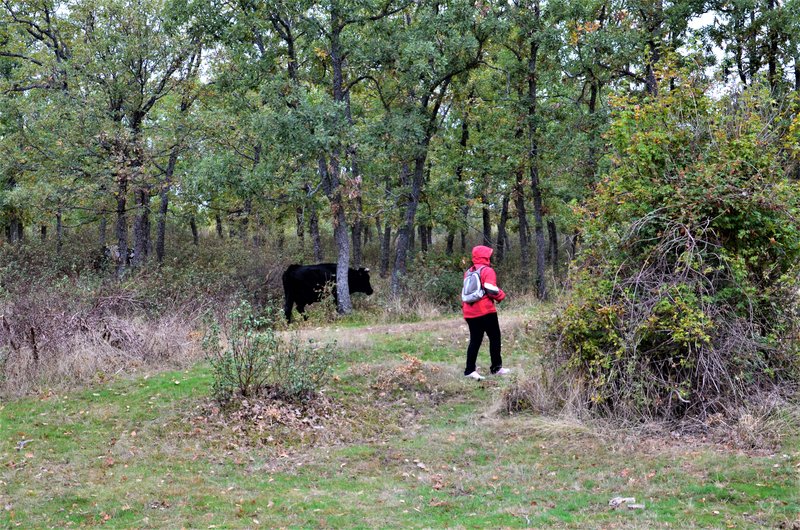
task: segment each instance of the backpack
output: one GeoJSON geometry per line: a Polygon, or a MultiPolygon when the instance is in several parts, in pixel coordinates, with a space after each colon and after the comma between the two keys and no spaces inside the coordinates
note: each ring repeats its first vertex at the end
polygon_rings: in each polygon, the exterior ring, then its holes
{"type": "Polygon", "coordinates": [[[464,279],[463,284],[461,298],[463,302],[471,304],[476,302],[484,297],[485,293],[481,279],[480,274],[484,266],[482,266],[475,270],[468,270],[464,279]]]}

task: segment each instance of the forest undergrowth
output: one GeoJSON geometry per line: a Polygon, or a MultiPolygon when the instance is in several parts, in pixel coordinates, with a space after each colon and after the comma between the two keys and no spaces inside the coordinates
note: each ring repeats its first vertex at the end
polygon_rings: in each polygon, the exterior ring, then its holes
{"type": "Polygon", "coordinates": [[[541,327],[552,318],[553,305],[535,304],[501,309],[506,364],[517,372],[511,379],[491,378],[476,384],[461,377],[466,326],[457,316],[402,323],[316,322],[301,325],[300,334],[319,337],[358,336],[359,340],[337,342],[341,355],[320,395],[302,402],[254,397],[226,410],[212,398],[213,371],[202,361],[179,371],[160,370],[93,384],[81,390],[52,389],[2,402],[0,409],[0,487],[0,522],[9,527],[130,526],[152,528],[180,525],[230,527],[330,526],[405,527],[500,526],[509,527],[757,527],[795,524],[800,501],[796,488],[796,469],[800,459],[795,430],[774,444],[747,447],[711,436],[689,436],[660,427],[619,428],[563,409],[546,415],[507,406],[510,394],[540,365],[541,327]],[[608,508],[610,498],[634,496],[646,508],[634,510],[608,508]]]}

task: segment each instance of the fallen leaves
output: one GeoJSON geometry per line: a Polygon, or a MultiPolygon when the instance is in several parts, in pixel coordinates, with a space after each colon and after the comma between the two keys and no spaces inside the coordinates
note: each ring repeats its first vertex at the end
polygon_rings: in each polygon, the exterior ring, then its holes
{"type": "Polygon", "coordinates": [[[353,429],[349,428],[355,420],[350,418],[344,408],[325,395],[319,395],[309,401],[295,403],[268,397],[242,400],[235,408],[222,409],[210,401],[199,407],[199,411],[189,418],[192,435],[221,441],[230,449],[238,449],[249,446],[281,446],[288,443],[312,444],[318,440],[336,438],[344,433],[350,433],[353,429]]]}

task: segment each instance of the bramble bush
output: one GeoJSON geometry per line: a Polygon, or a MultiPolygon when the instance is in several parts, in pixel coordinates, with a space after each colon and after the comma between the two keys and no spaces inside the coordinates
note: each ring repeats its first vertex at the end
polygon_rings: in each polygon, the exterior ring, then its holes
{"type": "Polygon", "coordinates": [[[281,317],[271,304],[267,304],[260,313],[255,312],[249,302],[243,301],[220,322],[212,319],[207,323],[207,330],[203,340],[203,348],[211,365],[213,378],[212,391],[214,398],[223,405],[242,398],[271,397],[292,401],[302,401],[312,398],[322,387],[330,376],[336,357],[333,345],[300,344],[296,336],[288,340],[281,337],[274,327],[281,317]]]}
{"type": "Polygon", "coordinates": [[[597,186],[596,195],[585,208],[582,265],[577,270],[573,295],[558,317],[553,332],[555,363],[582,384],[586,404],[595,412],[632,419],[701,417],[733,411],[762,392],[783,388],[798,381],[799,361],[793,312],[797,295],[797,264],[800,257],[800,233],[797,183],[788,179],[792,145],[797,146],[797,123],[792,129],[792,109],[778,108],[766,89],[756,86],[742,93],[716,101],[709,97],[705,86],[695,78],[678,77],[675,88],[643,102],[617,99],[610,133],[613,169],[597,186]]]}

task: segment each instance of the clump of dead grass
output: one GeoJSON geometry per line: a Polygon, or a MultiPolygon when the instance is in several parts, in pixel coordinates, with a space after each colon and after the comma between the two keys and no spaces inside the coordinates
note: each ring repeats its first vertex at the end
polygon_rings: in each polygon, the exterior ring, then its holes
{"type": "Polygon", "coordinates": [[[106,379],[120,373],[136,371],[145,367],[179,367],[196,358],[199,353],[191,336],[198,320],[196,312],[179,310],[150,315],[141,310],[142,301],[124,292],[105,293],[89,303],[77,297],[61,297],[58,292],[48,293],[36,290],[5,301],[0,308],[0,394],[19,395],[44,387],[55,388],[106,379]]]}
{"type": "Polygon", "coordinates": [[[386,402],[375,399],[366,399],[360,394],[350,399],[347,395],[333,397],[324,391],[315,394],[302,401],[285,399],[278,395],[264,395],[232,402],[223,407],[213,399],[202,400],[186,418],[185,422],[190,426],[190,434],[208,443],[235,450],[245,449],[250,447],[271,448],[284,452],[312,447],[371,441],[379,439],[389,433],[407,432],[414,427],[415,415],[400,407],[387,407],[386,402]]]}
{"type": "Polygon", "coordinates": [[[710,416],[700,425],[690,425],[686,430],[693,430],[701,433],[716,443],[729,445],[738,449],[749,450],[765,449],[770,450],[778,449],[790,436],[795,436],[800,428],[800,405],[791,402],[776,393],[759,396],[755,396],[753,400],[735,411],[710,416]]]}
{"type": "Polygon", "coordinates": [[[193,415],[188,419],[194,435],[217,441],[227,446],[242,447],[273,447],[310,446],[323,443],[333,443],[346,441],[361,430],[358,417],[333,399],[323,394],[317,394],[311,399],[300,401],[288,401],[271,397],[260,397],[241,400],[228,407],[221,407],[214,401],[210,400],[201,404],[193,415]]]}
{"type": "Polygon", "coordinates": [[[448,398],[463,391],[460,379],[453,376],[452,371],[432,363],[425,362],[412,355],[403,354],[403,362],[385,363],[377,365],[365,365],[355,368],[352,372],[365,376],[372,381],[369,386],[376,394],[376,399],[380,401],[400,401],[407,404],[411,402],[419,404],[436,406],[448,398]]]}
{"type": "Polygon", "coordinates": [[[431,376],[439,371],[438,367],[427,365],[418,358],[409,354],[403,354],[403,358],[405,362],[401,364],[393,369],[384,371],[379,374],[372,386],[372,387],[380,392],[389,392],[397,390],[409,390],[413,389],[422,390],[430,390],[431,376]]]}
{"type": "Polygon", "coordinates": [[[396,298],[390,297],[381,303],[382,314],[380,320],[385,323],[410,322],[428,321],[439,318],[447,313],[446,309],[423,298],[414,298],[405,294],[396,298]]]}
{"type": "Polygon", "coordinates": [[[685,418],[679,421],[663,419],[652,419],[645,421],[623,421],[619,418],[598,416],[587,406],[581,382],[557,377],[539,368],[536,372],[518,377],[500,392],[490,411],[489,417],[502,418],[525,415],[535,420],[536,431],[542,435],[550,431],[583,432],[607,440],[609,444],[625,447],[644,444],[713,445],[722,449],[752,452],[774,451],[800,430],[800,404],[776,393],[754,396],[750,402],[740,408],[699,418],[685,418]]]}

